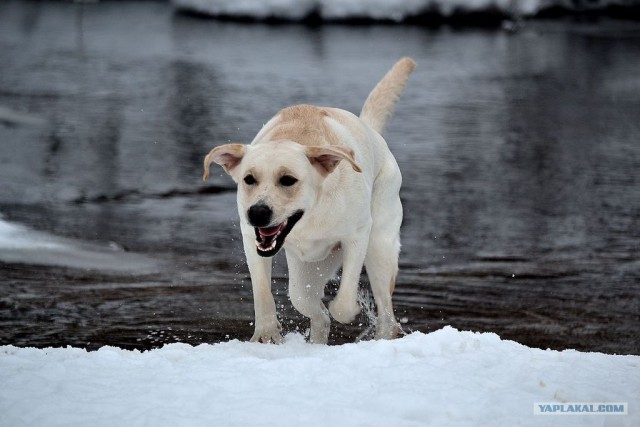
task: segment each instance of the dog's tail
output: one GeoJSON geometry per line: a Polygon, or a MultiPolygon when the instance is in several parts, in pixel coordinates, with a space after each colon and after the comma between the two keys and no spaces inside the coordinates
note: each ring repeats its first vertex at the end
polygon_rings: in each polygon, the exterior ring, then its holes
{"type": "Polygon", "coordinates": [[[409,76],[415,67],[415,63],[410,57],[404,57],[398,61],[375,87],[367,97],[359,117],[379,133],[382,134],[386,124],[393,114],[396,104],[405,87],[409,76]]]}

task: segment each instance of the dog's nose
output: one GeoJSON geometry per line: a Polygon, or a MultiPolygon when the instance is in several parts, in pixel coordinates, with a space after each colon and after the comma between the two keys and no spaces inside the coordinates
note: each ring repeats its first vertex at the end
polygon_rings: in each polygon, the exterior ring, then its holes
{"type": "Polygon", "coordinates": [[[248,218],[251,225],[255,227],[264,227],[268,226],[271,221],[272,214],[272,210],[268,206],[264,204],[257,204],[250,207],[248,211],[248,218]]]}

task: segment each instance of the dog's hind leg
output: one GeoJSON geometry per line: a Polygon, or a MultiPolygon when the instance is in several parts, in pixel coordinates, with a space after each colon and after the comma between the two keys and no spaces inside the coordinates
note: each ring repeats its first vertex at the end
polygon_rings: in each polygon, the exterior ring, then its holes
{"type": "Polygon", "coordinates": [[[339,288],[335,297],[329,305],[329,310],[333,318],[344,324],[352,322],[362,309],[357,300],[360,276],[368,245],[369,231],[371,224],[369,223],[366,231],[356,233],[353,239],[346,238],[341,243],[343,255],[343,262],[342,275],[339,288]]]}
{"type": "Polygon", "coordinates": [[[372,234],[365,264],[366,269],[377,309],[377,317],[375,339],[390,339],[396,337],[401,330],[400,326],[396,320],[392,304],[392,294],[395,284],[398,269],[397,262],[397,255],[399,251],[399,244],[398,239],[380,234],[372,234]]]}
{"type": "Polygon", "coordinates": [[[392,294],[394,290],[398,269],[398,259],[400,248],[399,232],[402,219],[402,205],[398,194],[399,182],[399,175],[393,174],[389,175],[390,180],[384,185],[378,185],[374,194],[374,202],[372,211],[373,223],[365,262],[365,266],[370,283],[377,309],[377,317],[375,339],[390,339],[395,337],[401,332],[401,328],[395,317],[392,302],[392,294]]]}
{"type": "Polygon", "coordinates": [[[336,272],[340,264],[341,257],[340,253],[332,253],[325,261],[315,262],[305,262],[300,260],[294,255],[287,252],[287,261],[289,272],[289,297],[295,309],[310,320],[310,335],[309,339],[310,343],[327,344],[330,327],[330,318],[327,309],[322,301],[326,284],[336,272]]]}

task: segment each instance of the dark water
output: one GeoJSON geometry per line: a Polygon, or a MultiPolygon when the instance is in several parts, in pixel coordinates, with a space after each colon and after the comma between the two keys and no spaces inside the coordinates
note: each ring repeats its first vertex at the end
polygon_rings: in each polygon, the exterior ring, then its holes
{"type": "MultiPolygon", "coordinates": [[[[116,2],[90,5],[4,1],[0,5],[0,206],[4,219],[57,235],[105,245],[110,242],[158,262],[157,269],[131,268],[119,272],[5,261],[0,264],[0,344],[59,346],[150,348],[177,341],[196,343],[251,337],[253,312],[250,282],[240,245],[233,183],[218,170],[210,183],[201,182],[201,158],[212,146],[230,141],[248,142],[280,107],[303,102],[336,106],[357,112],[370,89],[398,57],[410,54],[419,64],[386,135],[403,172],[405,216],[399,282],[393,300],[406,330],[432,331],[448,324],[464,330],[489,331],[531,346],[640,354],[640,24],[622,21],[534,22],[515,35],[495,30],[435,30],[398,26],[276,26],[223,23],[175,15],[168,4],[116,2]]],[[[285,330],[305,330],[309,325],[295,313],[287,299],[284,258],[279,256],[274,286],[285,330]]],[[[331,343],[351,341],[369,324],[366,315],[351,326],[332,325],[331,343]]]]}

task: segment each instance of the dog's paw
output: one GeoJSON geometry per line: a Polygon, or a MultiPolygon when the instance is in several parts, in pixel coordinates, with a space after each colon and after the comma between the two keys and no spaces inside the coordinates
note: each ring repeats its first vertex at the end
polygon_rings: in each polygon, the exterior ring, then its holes
{"type": "Polygon", "coordinates": [[[384,318],[386,319],[378,319],[376,326],[376,330],[374,339],[378,340],[383,339],[392,339],[397,338],[400,334],[404,334],[400,324],[394,319],[384,318]]]}
{"type": "Polygon", "coordinates": [[[255,332],[253,336],[251,337],[250,342],[256,342],[267,343],[280,344],[283,342],[283,338],[279,331],[273,331],[271,332],[255,332]]]}
{"type": "Polygon", "coordinates": [[[276,321],[261,325],[257,323],[255,329],[254,333],[249,342],[256,342],[269,343],[280,344],[284,341],[281,332],[281,326],[279,322],[276,321]]]}
{"type": "Polygon", "coordinates": [[[315,320],[317,321],[311,320],[309,335],[309,342],[315,344],[327,344],[330,328],[330,320],[327,315],[327,317],[321,321],[315,320]]]}
{"type": "Polygon", "coordinates": [[[333,318],[337,321],[344,324],[352,322],[355,318],[361,311],[361,307],[357,303],[355,300],[346,301],[338,296],[329,304],[329,310],[333,318]]]}

